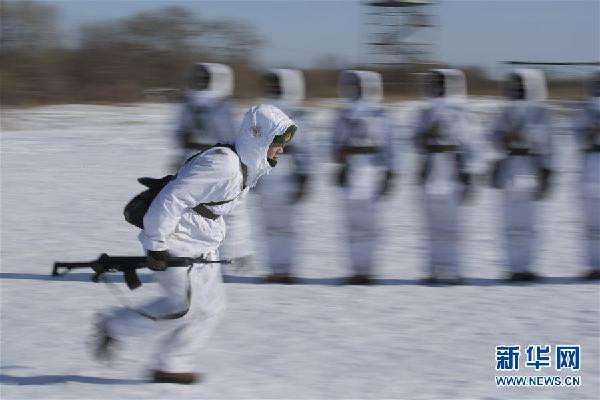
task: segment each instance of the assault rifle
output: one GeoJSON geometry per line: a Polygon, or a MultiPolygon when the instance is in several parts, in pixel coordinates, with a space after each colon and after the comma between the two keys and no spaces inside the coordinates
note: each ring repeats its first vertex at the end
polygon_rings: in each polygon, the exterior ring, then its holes
{"type": "MultiPolygon", "coordinates": [[[[103,253],[98,259],[86,262],[55,262],[52,271],[52,276],[64,276],[74,269],[83,269],[90,268],[95,272],[91,279],[95,283],[102,281],[106,273],[113,272],[123,272],[125,282],[130,290],[134,290],[142,285],[136,271],[137,269],[146,268],[146,257],[130,256],[113,256],[103,253]]],[[[227,264],[232,262],[229,260],[207,260],[202,257],[195,258],[181,257],[171,257],[166,261],[167,268],[178,267],[188,267],[195,263],[206,264],[214,263],[227,264]]]]}

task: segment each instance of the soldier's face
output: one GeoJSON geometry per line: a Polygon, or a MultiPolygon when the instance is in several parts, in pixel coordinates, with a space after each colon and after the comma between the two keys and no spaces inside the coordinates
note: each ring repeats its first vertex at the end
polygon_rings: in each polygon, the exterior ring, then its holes
{"type": "Polygon", "coordinates": [[[276,75],[272,74],[268,74],[263,78],[262,83],[262,91],[264,96],[270,98],[279,98],[282,93],[280,85],[279,79],[276,75]]]}
{"type": "Polygon", "coordinates": [[[283,155],[283,146],[274,144],[270,146],[267,153],[267,157],[268,159],[277,160],[282,153],[283,155]]]}
{"type": "Polygon", "coordinates": [[[428,78],[426,89],[427,93],[430,97],[441,97],[445,95],[444,82],[444,76],[437,72],[432,72],[428,78]]]}
{"type": "Polygon", "coordinates": [[[350,75],[342,82],[341,89],[341,93],[342,97],[353,100],[358,100],[361,96],[361,88],[359,80],[355,75],[350,75]]]}
{"type": "Polygon", "coordinates": [[[193,90],[206,90],[210,83],[210,74],[206,68],[202,66],[197,66],[192,70],[190,78],[188,83],[188,87],[193,90]]]}
{"type": "Polygon", "coordinates": [[[523,82],[521,77],[517,75],[513,75],[509,81],[507,87],[507,97],[514,100],[520,100],[525,99],[525,89],[523,85],[523,82]]]}

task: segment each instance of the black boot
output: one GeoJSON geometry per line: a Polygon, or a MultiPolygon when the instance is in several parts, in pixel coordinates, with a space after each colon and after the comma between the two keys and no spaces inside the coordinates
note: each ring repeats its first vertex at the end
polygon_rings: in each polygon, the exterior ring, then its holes
{"type": "Polygon", "coordinates": [[[99,317],[98,321],[95,324],[95,328],[96,330],[94,340],[94,358],[101,360],[111,360],[114,356],[115,349],[117,342],[113,337],[109,336],[107,328],[106,317],[99,317]]]}
{"type": "Polygon", "coordinates": [[[438,281],[435,275],[431,275],[421,279],[421,283],[424,285],[435,285],[439,282],[438,281]]]}
{"type": "Polygon", "coordinates": [[[525,272],[520,272],[512,273],[509,278],[509,281],[514,282],[531,282],[539,280],[539,277],[535,274],[531,272],[527,271],[525,272]]]}
{"type": "Polygon", "coordinates": [[[444,285],[464,285],[465,283],[465,279],[460,276],[451,276],[447,277],[436,278],[436,283],[444,285]]]}
{"type": "Polygon", "coordinates": [[[201,379],[200,375],[192,372],[169,372],[157,370],[152,371],[152,383],[164,383],[187,384],[192,384],[197,382],[201,379]]]}
{"type": "Polygon", "coordinates": [[[361,274],[357,274],[347,278],[346,283],[348,285],[371,285],[373,284],[373,280],[367,275],[361,274]]]}
{"type": "Polygon", "coordinates": [[[600,280],[600,269],[594,269],[592,270],[591,270],[583,276],[583,279],[590,280],[600,280]]]}
{"type": "Polygon", "coordinates": [[[269,274],[271,275],[267,275],[264,279],[264,283],[271,284],[293,284],[297,283],[297,279],[294,277],[288,274],[269,274]]]}

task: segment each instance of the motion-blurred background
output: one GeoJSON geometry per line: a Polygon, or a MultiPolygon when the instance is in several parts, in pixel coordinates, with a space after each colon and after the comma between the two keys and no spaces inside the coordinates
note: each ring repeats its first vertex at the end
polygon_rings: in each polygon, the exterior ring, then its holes
{"type": "MultiPolygon", "coordinates": [[[[598,1],[414,1],[172,1],[168,0],[104,1],[69,0],[53,1],[2,1],[1,5],[1,101],[3,106],[83,102],[123,102],[138,101],[157,94],[178,97],[176,90],[182,87],[184,75],[192,62],[218,62],[230,65],[235,71],[235,97],[248,99],[258,95],[258,74],[267,67],[288,67],[304,69],[308,98],[335,97],[337,73],[342,68],[366,68],[383,72],[386,99],[415,97],[420,93],[413,74],[438,65],[454,65],[465,71],[471,94],[497,94],[497,80],[503,77],[507,69],[501,62],[514,61],[553,63],[578,63],[597,62],[600,45],[598,24],[599,6],[598,1]]],[[[584,95],[579,81],[584,67],[544,66],[550,79],[550,97],[580,98],[584,95]]]]}

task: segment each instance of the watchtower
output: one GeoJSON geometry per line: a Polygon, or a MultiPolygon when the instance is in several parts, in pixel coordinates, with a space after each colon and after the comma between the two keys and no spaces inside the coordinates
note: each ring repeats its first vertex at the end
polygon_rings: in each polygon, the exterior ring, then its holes
{"type": "Polygon", "coordinates": [[[432,1],[426,0],[368,0],[363,4],[366,8],[365,37],[363,44],[367,47],[363,55],[362,63],[367,64],[390,65],[395,66],[403,64],[416,64],[429,61],[429,55],[431,51],[431,44],[426,39],[425,30],[433,26],[431,22],[431,15],[426,13],[428,6],[432,5],[432,1]]]}

